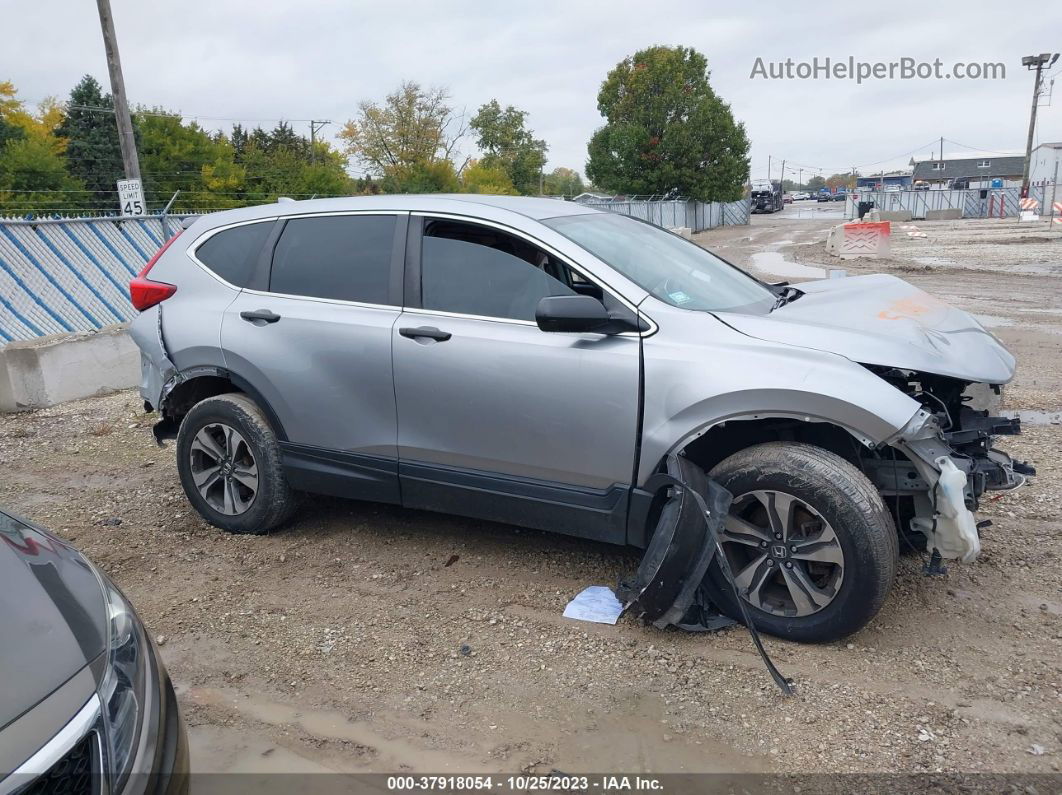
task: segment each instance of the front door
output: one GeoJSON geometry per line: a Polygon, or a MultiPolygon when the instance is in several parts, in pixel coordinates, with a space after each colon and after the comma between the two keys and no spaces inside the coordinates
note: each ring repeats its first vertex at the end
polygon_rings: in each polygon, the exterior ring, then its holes
{"type": "Polygon", "coordinates": [[[540,297],[582,292],[615,301],[558,257],[521,234],[482,223],[428,217],[410,219],[424,228],[418,244],[409,247],[416,261],[407,263],[407,307],[394,326],[393,354],[398,423],[398,455],[404,505],[475,516],[614,541],[623,541],[628,487],[632,481],[637,437],[640,337],[540,331],[533,319],[540,297]]]}

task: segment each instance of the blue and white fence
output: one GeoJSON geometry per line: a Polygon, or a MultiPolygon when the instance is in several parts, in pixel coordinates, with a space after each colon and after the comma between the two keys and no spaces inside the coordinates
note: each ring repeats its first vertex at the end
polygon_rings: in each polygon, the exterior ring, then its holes
{"type": "Polygon", "coordinates": [[[130,320],[135,314],[128,297],[128,283],[167,238],[179,231],[181,218],[170,217],[54,219],[0,219],[0,344],[58,333],[91,330],[130,320]]]}

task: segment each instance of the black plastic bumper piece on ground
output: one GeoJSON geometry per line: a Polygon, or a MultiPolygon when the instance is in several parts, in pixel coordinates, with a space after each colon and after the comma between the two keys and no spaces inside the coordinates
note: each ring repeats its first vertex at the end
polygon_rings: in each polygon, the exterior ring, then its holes
{"type": "Polygon", "coordinates": [[[735,584],[732,571],[719,543],[719,532],[729,511],[732,495],[684,457],[669,455],[666,464],[667,471],[654,475],[645,486],[646,490],[655,493],[671,487],[675,491],[661,509],[655,533],[648,546],[633,584],[621,592],[620,596],[625,605],[659,628],[672,624],[685,629],[708,630],[718,614],[712,610],[701,585],[713,558],[718,555],[720,568],[734,592],[743,620],[764,663],[775,682],[787,696],[793,693],[790,681],[781,675],[768,656],[735,584]]]}

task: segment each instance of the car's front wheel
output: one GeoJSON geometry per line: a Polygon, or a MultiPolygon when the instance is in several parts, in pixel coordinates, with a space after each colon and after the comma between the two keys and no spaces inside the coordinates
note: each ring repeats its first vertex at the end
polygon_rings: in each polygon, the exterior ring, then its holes
{"type": "MultiPolygon", "coordinates": [[[[898,543],[893,521],[877,490],[857,468],[837,454],[804,443],[772,442],[739,451],[716,466],[709,474],[735,496],[720,541],[740,595],[756,627],[764,632],[795,641],[818,642],[834,640],[861,629],[880,609],[891,586],[897,565],[898,543]]],[[[718,563],[714,561],[706,580],[711,595],[725,613],[740,620],[740,612],[718,563]]]]}
{"type": "Polygon", "coordinates": [[[280,525],[290,517],[296,506],[296,497],[288,485],[281,464],[281,455],[276,436],[259,407],[246,394],[230,393],[204,399],[195,405],[183,419],[177,438],[177,466],[182,485],[189,500],[203,518],[211,524],[233,533],[264,533],[280,525]]]}

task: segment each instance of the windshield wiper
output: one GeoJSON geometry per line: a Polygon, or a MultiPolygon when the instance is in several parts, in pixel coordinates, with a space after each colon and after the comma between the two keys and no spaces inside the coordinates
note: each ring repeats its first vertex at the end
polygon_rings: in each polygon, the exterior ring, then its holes
{"type": "Polygon", "coordinates": [[[775,310],[782,307],[804,295],[805,294],[793,286],[784,286],[781,290],[771,311],[775,310]]]}

